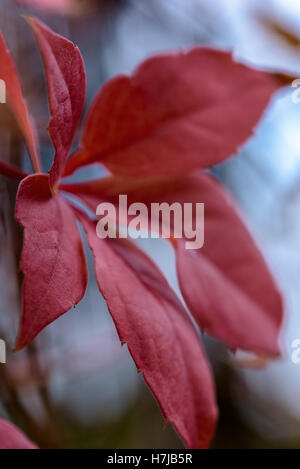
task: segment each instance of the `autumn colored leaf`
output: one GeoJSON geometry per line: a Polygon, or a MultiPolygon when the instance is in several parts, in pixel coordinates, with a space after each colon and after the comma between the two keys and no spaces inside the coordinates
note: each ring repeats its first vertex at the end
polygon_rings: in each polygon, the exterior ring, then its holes
{"type": "Polygon", "coordinates": [[[78,303],[82,298],[86,290],[87,276],[84,253],[74,214],[66,201],[60,196],[53,197],[50,188],[48,175],[31,175],[21,182],[17,195],[15,216],[17,221],[24,227],[24,240],[21,264],[22,270],[25,276],[23,288],[23,309],[20,330],[17,342],[16,348],[20,349],[26,346],[42,329],[78,303]]]}
{"type": "Polygon", "coordinates": [[[28,16],[28,21],[36,37],[42,56],[47,80],[49,103],[51,118],[49,125],[49,131],[56,152],[53,166],[50,172],[50,182],[52,187],[56,185],[64,169],[66,159],[73,141],[82,113],[85,101],[86,93],[86,75],[83,60],[79,50],[74,44],[63,37],[55,33],[35,18],[28,16]]]}
{"type": "Polygon", "coordinates": [[[119,194],[128,194],[128,204],[135,202],[142,202],[146,204],[150,215],[150,204],[166,202],[170,204],[177,202],[181,204],[201,202],[205,204],[205,240],[203,248],[189,250],[185,248],[185,240],[176,239],[177,270],[182,293],[187,304],[202,330],[219,339],[231,348],[239,348],[270,356],[277,356],[280,352],[278,342],[283,313],[281,298],[274,281],[256,245],[237,212],[233,201],[225,189],[209,175],[199,172],[192,175],[180,178],[170,178],[157,181],[138,180],[130,182],[113,177],[62,187],[80,197],[94,212],[99,203],[104,200],[110,201],[117,206],[119,194]]]}
{"type": "Polygon", "coordinates": [[[138,369],[142,372],[146,381],[159,403],[166,420],[174,424],[177,431],[189,448],[205,448],[209,445],[214,432],[217,415],[217,410],[214,398],[214,387],[211,373],[198,336],[185,310],[161,273],[148,257],[128,240],[109,239],[104,241],[97,237],[95,224],[82,216],[80,220],[87,234],[88,242],[94,254],[96,278],[101,292],[105,299],[117,329],[121,342],[126,343],[138,369]]]}
{"type": "Polygon", "coordinates": [[[0,418],[0,449],[38,449],[36,445],[29,440],[24,434],[24,433],[12,424],[0,418]]]}
{"type": "Polygon", "coordinates": [[[273,93],[283,85],[280,79],[270,74],[253,69],[234,61],[230,53],[203,47],[199,47],[183,53],[156,56],[147,60],[130,76],[121,76],[114,78],[104,85],[92,104],[84,128],[80,148],[69,160],[65,174],[70,174],[80,166],[96,162],[104,164],[112,173],[124,177],[148,177],[172,175],[178,175],[196,168],[206,168],[221,162],[238,151],[240,146],[251,136],[254,128],[261,117],[273,93]]]}
{"type": "Polygon", "coordinates": [[[23,96],[22,89],[14,63],[9,52],[1,31],[0,32],[0,77],[5,83],[7,99],[12,108],[18,123],[24,135],[25,139],[31,158],[34,170],[38,172],[42,170],[40,165],[36,133],[32,120],[31,120],[27,106],[23,96]]]}

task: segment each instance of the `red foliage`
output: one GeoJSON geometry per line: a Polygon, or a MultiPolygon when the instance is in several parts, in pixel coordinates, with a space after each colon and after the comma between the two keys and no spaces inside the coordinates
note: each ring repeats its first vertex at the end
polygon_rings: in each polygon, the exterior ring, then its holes
{"type": "Polygon", "coordinates": [[[132,76],[119,76],[105,84],[94,100],[84,126],[80,148],[68,161],[65,174],[70,174],[79,166],[95,162],[101,162],[114,174],[124,177],[132,177],[177,175],[198,168],[207,168],[222,161],[237,152],[239,148],[252,133],[271,96],[280,86],[279,82],[268,74],[252,69],[233,61],[231,54],[218,50],[202,48],[195,48],[186,53],[156,56],[144,62],[132,76]]]}
{"type": "Polygon", "coordinates": [[[217,413],[214,397],[214,388],[210,370],[196,332],[185,310],[162,274],[149,258],[128,240],[98,240],[94,223],[81,216],[80,218],[87,234],[88,241],[95,258],[95,272],[99,288],[105,299],[117,329],[121,342],[126,343],[138,369],[143,372],[144,378],[159,402],[166,421],[172,422],[188,448],[204,448],[208,446],[213,435],[217,413]]]}
{"type": "Polygon", "coordinates": [[[21,266],[25,277],[23,288],[23,311],[20,330],[16,346],[17,350],[25,347],[43,328],[77,304],[83,297],[86,289],[87,275],[83,248],[76,224],[76,218],[73,210],[63,197],[53,197],[50,188],[48,175],[42,174],[29,176],[22,181],[19,187],[16,204],[15,216],[17,220],[24,228],[24,239],[21,266]]]}
{"type": "MultiPolygon", "coordinates": [[[[97,239],[94,222],[63,197],[62,190],[80,197],[83,203],[94,209],[101,200],[115,202],[119,193],[127,193],[131,202],[204,202],[206,213],[206,236],[204,248],[197,251],[185,251],[179,239],[175,246],[179,281],[186,303],[200,326],[232,348],[240,348],[271,356],[279,355],[278,338],[282,317],[281,298],[259,251],[240,218],[229,195],[212,177],[200,172],[185,174],[192,170],[207,168],[231,156],[252,133],[272,95],[283,84],[278,77],[236,63],[228,53],[199,47],[185,53],[158,56],[144,62],[131,77],[122,76],[109,81],[95,98],[85,124],[79,150],[67,160],[68,153],[83,110],[86,85],[84,66],[78,49],[70,42],[54,33],[34,18],[29,18],[29,22],[36,36],[44,62],[48,86],[51,117],[49,129],[55,150],[54,162],[49,175],[37,174],[28,176],[20,183],[16,205],[16,218],[24,228],[22,267],[25,277],[23,291],[23,309],[17,348],[23,348],[47,325],[80,301],[86,289],[86,267],[76,221],[82,222],[95,258],[95,272],[100,291],[106,300],[122,342],[126,342],[135,362],[158,401],[167,421],[172,422],[188,447],[203,448],[208,446],[213,435],[217,414],[211,373],[196,331],[185,310],[156,266],[129,241],[103,240],[97,239]],[[117,176],[75,185],[59,185],[60,178],[81,166],[98,161],[117,176]]],[[[8,98],[25,137],[35,169],[39,172],[37,146],[17,75],[2,37],[0,43],[0,75],[9,85],[8,98]]],[[[19,178],[23,176],[14,169],[0,164],[0,172],[19,178]]]]}
{"type": "Polygon", "coordinates": [[[51,118],[49,124],[49,132],[55,151],[54,162],[50,172],[50,184],[53,189],[60,179],[64,170],[66,159],[70,150],[83,110],[86,96],[86,77],[84,65],[79,49],[71,42],[54,33],[48,28],[30,16],[28,21],[35,34],[43,59],[46,75],[48,88],[49,104],[51,118]]]}
{"type": "Polygon", "coordinates": [[[129,204],[142,201],[150,209],[150,204],[165,202],[172,204],[176,202],[181,204],[201,202],[205,203],[205,242],[201,249],[186,250],[184,246],[185,240],[176,239],[176,252],[178,276],[183,296],[190,310],[201,328],[222,341],[229,347],[235,349],[240,348],[271,356],[280,354],[277,340],[282,320],[282,307],[280,295],[260,253],[235,208],[234,202],[230,196],[215,179],[200,171],[178,178],[167,178],[155,181],[139,180],[120,180],[114,177],[90,181],[85,183],[61,186],[78,197],[95,212],[100,200],[104,198],[117,206],[119,193],[127,194],[129,204]]]}

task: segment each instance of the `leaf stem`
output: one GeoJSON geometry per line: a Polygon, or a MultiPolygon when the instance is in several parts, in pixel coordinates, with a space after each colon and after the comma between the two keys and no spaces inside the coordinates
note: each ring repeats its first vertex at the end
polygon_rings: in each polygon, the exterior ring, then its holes
{"type": "Polygon", "coordinates": [[[41,163],[40,158],[36,150],[37,149],[31,149],[30,153],[30,157],[34,171],[37,173],[41,173],[43,172],[41,163]]]}
{"type": "Polygon", "coordinates": [[[0,161],[0,174],[13,179],[20,181],[25,178],[28,174],[24,172],[15,166],[0,161]]]}

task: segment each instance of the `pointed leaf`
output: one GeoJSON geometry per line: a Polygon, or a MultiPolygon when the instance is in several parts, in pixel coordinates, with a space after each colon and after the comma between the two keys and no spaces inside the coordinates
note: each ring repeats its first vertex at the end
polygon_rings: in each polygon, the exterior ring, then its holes
{"type": "Polygon", "coordinates": [[[56,185],[64,169],[65,162],[81,117],[84,105],[86,93],[86,75],[83,60],[79,50],[73,43],[52,31],[46,26],[35,18],[29,16],[28,21],[36,37],[39,48],[43,59],[47,81],[49,101],[49,105],[51,116],[49,127],[50,135],[56,152],[53,166],[50,172],[50,182],[52,187],[56,185]]]}
{"type": "Polygon", "coordinates": [[[20,349],[26,346],[42,329],[78,303],[82,298],[85,292],[87,280],[86,266],[82,244],[72,209],[62,197],[58,196],[53,197],[50,190],[48,175],[34,175],[28,177],[21,182],[17,196],[15,217],[24,228],[24,243],[22,255],[21,267],[25,276],[23,288],[23,309],[20,330],[17,342],[16,348],[20,349]]]}
{"type": "Polygon", "coordinates": [[[0,30],[0,79],[4,81],[6,94],[7,99],[12,108],[17,121],[24,136],[31,158],[35,171],[40,172],[41,168],[38,151],[38,146],[36,136],[36,132],[32,121],[30,117],[26,103],[24,99],[20,83],[14,63],[11,57],[2,34],[0,30]]]}
{"type": "Polygon", "coordinates": [[[210,175],[200,173],[178,179],[168,179],[157,181],[126,181],[111,177],[76,185],[63,187],[81,198],[93,211],[103,199],[118,205],[118,194],[128,194],[128,204],[141,201],[147,205],[149,214],[151,210],[150,206],[152,202],[183,203],[205,203],[205,237],[204,246],[197,250],[185,250],[185,240],[176,239],[176,252],[179,281],[184,298],[200,327],[223,342],[231,348],[240,348],[275,357],[280,353],[278,340],[283,314],[282,301],[276,285],[258,249],[236,210],[234,202],[226,191],[210,175]]]}
{"type": "Polygon", "coordinates": [[[29,440],[24,434],[24,433],[12,424],[0,418],[0,449],[38,449],[36,445],[29,440]]]}
{"type": "Polygon", "coordinates": [[[177,431],[189,448],[206,448],[210,443],[214,430],[217,412],[214,396],[214,388],[211,373],[201,346],[199,338],[186,312],[163,276],[148,257],[127,240],[102,240],[97,237],[95,224],[81,217],[81,221],[87,234],[89,244],[95,256],[95,271],[99,288],[105,299],[118,331],[121,342],[126,343],[138,369],[143,372],[145,380],[157,399],[166,420],[173,423],[177,431]]]}
{"type": "Polygon", "coordinates": [[[80,166],[95,162],[103,163],[112,173],[120,176],[141,177],[174,175],[190,171],[196,168],[206,168],[219,163],[237,152],[239,148],[252,134],[273,93],[283,85],[282,81],[270,74],[253,69],[234,61],[230,53],[199,47],[184,53],[156,56],[144,62],[132,76],[120,76],[113,79],[104,86],[92,104],[84,129],[80,149],[69,160],[65,174],[70,174],[80,166]]]}

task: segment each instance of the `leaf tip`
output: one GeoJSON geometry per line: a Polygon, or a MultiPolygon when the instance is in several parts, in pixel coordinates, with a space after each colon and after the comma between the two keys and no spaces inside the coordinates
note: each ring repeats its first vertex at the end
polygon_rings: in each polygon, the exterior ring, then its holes
{"type": "Polygon", "coordinates": [[[22,13],[21,15],[27,23],[31,26],[31,24],[35,21],[35,17],[34,16],[27,13],[22,13]]]}

